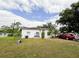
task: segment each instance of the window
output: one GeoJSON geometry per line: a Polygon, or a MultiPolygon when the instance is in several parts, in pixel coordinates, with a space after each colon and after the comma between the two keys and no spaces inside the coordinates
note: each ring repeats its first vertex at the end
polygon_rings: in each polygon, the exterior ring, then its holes
{"type": "Polygon", "coordinates": [[[39,35],[39,32],[36,32],[36,35],[39,35]]]}
{"type": "Polygon", "coordinates": [[[39,37],[39,32],[36,32],[34,37],[39,37]]]}
{"type": "Polygon", "coordinates": [[[1,36],[3,34],[1,33],[0,33],[1,36]]]}
{"type": "Polygon", "coordinates": [[[27,32],[27,34],[30,34],[30,32],[27,32]]]}

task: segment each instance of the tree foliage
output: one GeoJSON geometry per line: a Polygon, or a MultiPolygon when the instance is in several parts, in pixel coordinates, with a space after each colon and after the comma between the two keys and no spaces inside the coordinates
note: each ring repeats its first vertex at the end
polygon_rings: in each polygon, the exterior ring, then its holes
{"type": "Polygon", "coordinates": [[[21,28],[20,27],[21,23],[19,22],[14,22],[16,23],[12,23],[10,27],[3,25],[0,30],[0,32],[7,33],[9,33],[8,36],[21,36],[21,28]]]}
{"type": "Polygon", "coordinates": [[[63,27],[59,29],[62,31],[65,31],[69,32],[74,31],[75,32],[79,32],[79,2],[75,3],[74,2],[71,6],[71,8],[67,8],[60,13],[60,19],[56,21],[57,23],[63,25],[63,27]],[[63,29],[64,29],[65,30],[63,30],[63,29]]]}
{"type": "Polygon", "coordinates": [[[58,31],[56,28],[57,26],[56,25],[51,23],[47,23],[47,25],[46,25],[48,29],[48,35],[51,35],[52,37],[52,34],[56,34],[55,35],[59,32],[58,31]]]}
{"type": "Polygon", "coordinates": [[[56,25],[51,23],[52,22],[45,24],[42,25],[44,26],[38,26],[38,28],[47,28],[48,29],[48,33],[47,34],[52,36],[52,34],[55,34],[55,36],[58,32],[57,28],[56,30],[56,25]]]}

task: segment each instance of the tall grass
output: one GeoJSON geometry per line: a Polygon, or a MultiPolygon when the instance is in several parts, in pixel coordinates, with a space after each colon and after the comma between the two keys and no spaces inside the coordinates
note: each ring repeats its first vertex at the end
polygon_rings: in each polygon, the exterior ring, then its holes
{"type": "Polygon", "coordinates": [[[18,44],[17,43],[17,39],[13,37],[4,37],[6,38],[2,37],[4,38],[0,38],[0,57],[2,57],[6,58],[4,57],[9,58],[26,58],[27,57],[32,58],[36,57],[34,58],[38,57],[42,58],[45,57],[43,58],[50,57],[48,58],[54,57],[58,57],[56,58],[61,57],[66,57],[64,58],[69,57],[69,58],[72,57],[79,57],[79,42],[70,41],[64,40],[54,39],[50,40],[42,39],[22,39],[22,43],[18,44]]]}

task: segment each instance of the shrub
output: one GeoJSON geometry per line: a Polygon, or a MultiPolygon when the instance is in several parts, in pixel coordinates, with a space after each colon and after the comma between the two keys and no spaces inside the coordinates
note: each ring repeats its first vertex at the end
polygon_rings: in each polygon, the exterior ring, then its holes
{"type": "Polygon", "coordinates": [[[45,32],[43,30],[41,34],[42,38],[44,38],[45,34],[45,32]]]}

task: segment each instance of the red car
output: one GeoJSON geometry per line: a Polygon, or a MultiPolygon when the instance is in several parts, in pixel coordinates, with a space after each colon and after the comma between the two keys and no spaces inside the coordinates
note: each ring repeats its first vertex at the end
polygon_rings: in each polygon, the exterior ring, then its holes
{"type": "Polygon", "coordinates": [[[64,33],[60,33],[60,35],[59,33],[57,37],[62,39],[66,39],[65,38],[64,34],[65,35],[64,33]]]}
{"type": "Polygon", "coordinates": [[[64,39],[72,40],[75,39],[75,34],[71,33],[67,33],[65,34],[64,35],[64,39]]]}
{"type": "Polygon", "coordinates": [[[58,36],[59,38],[71,40],[75,39],[75,34],[71,33],[64,33],[66,34],[61,34],[58,36]]]}

